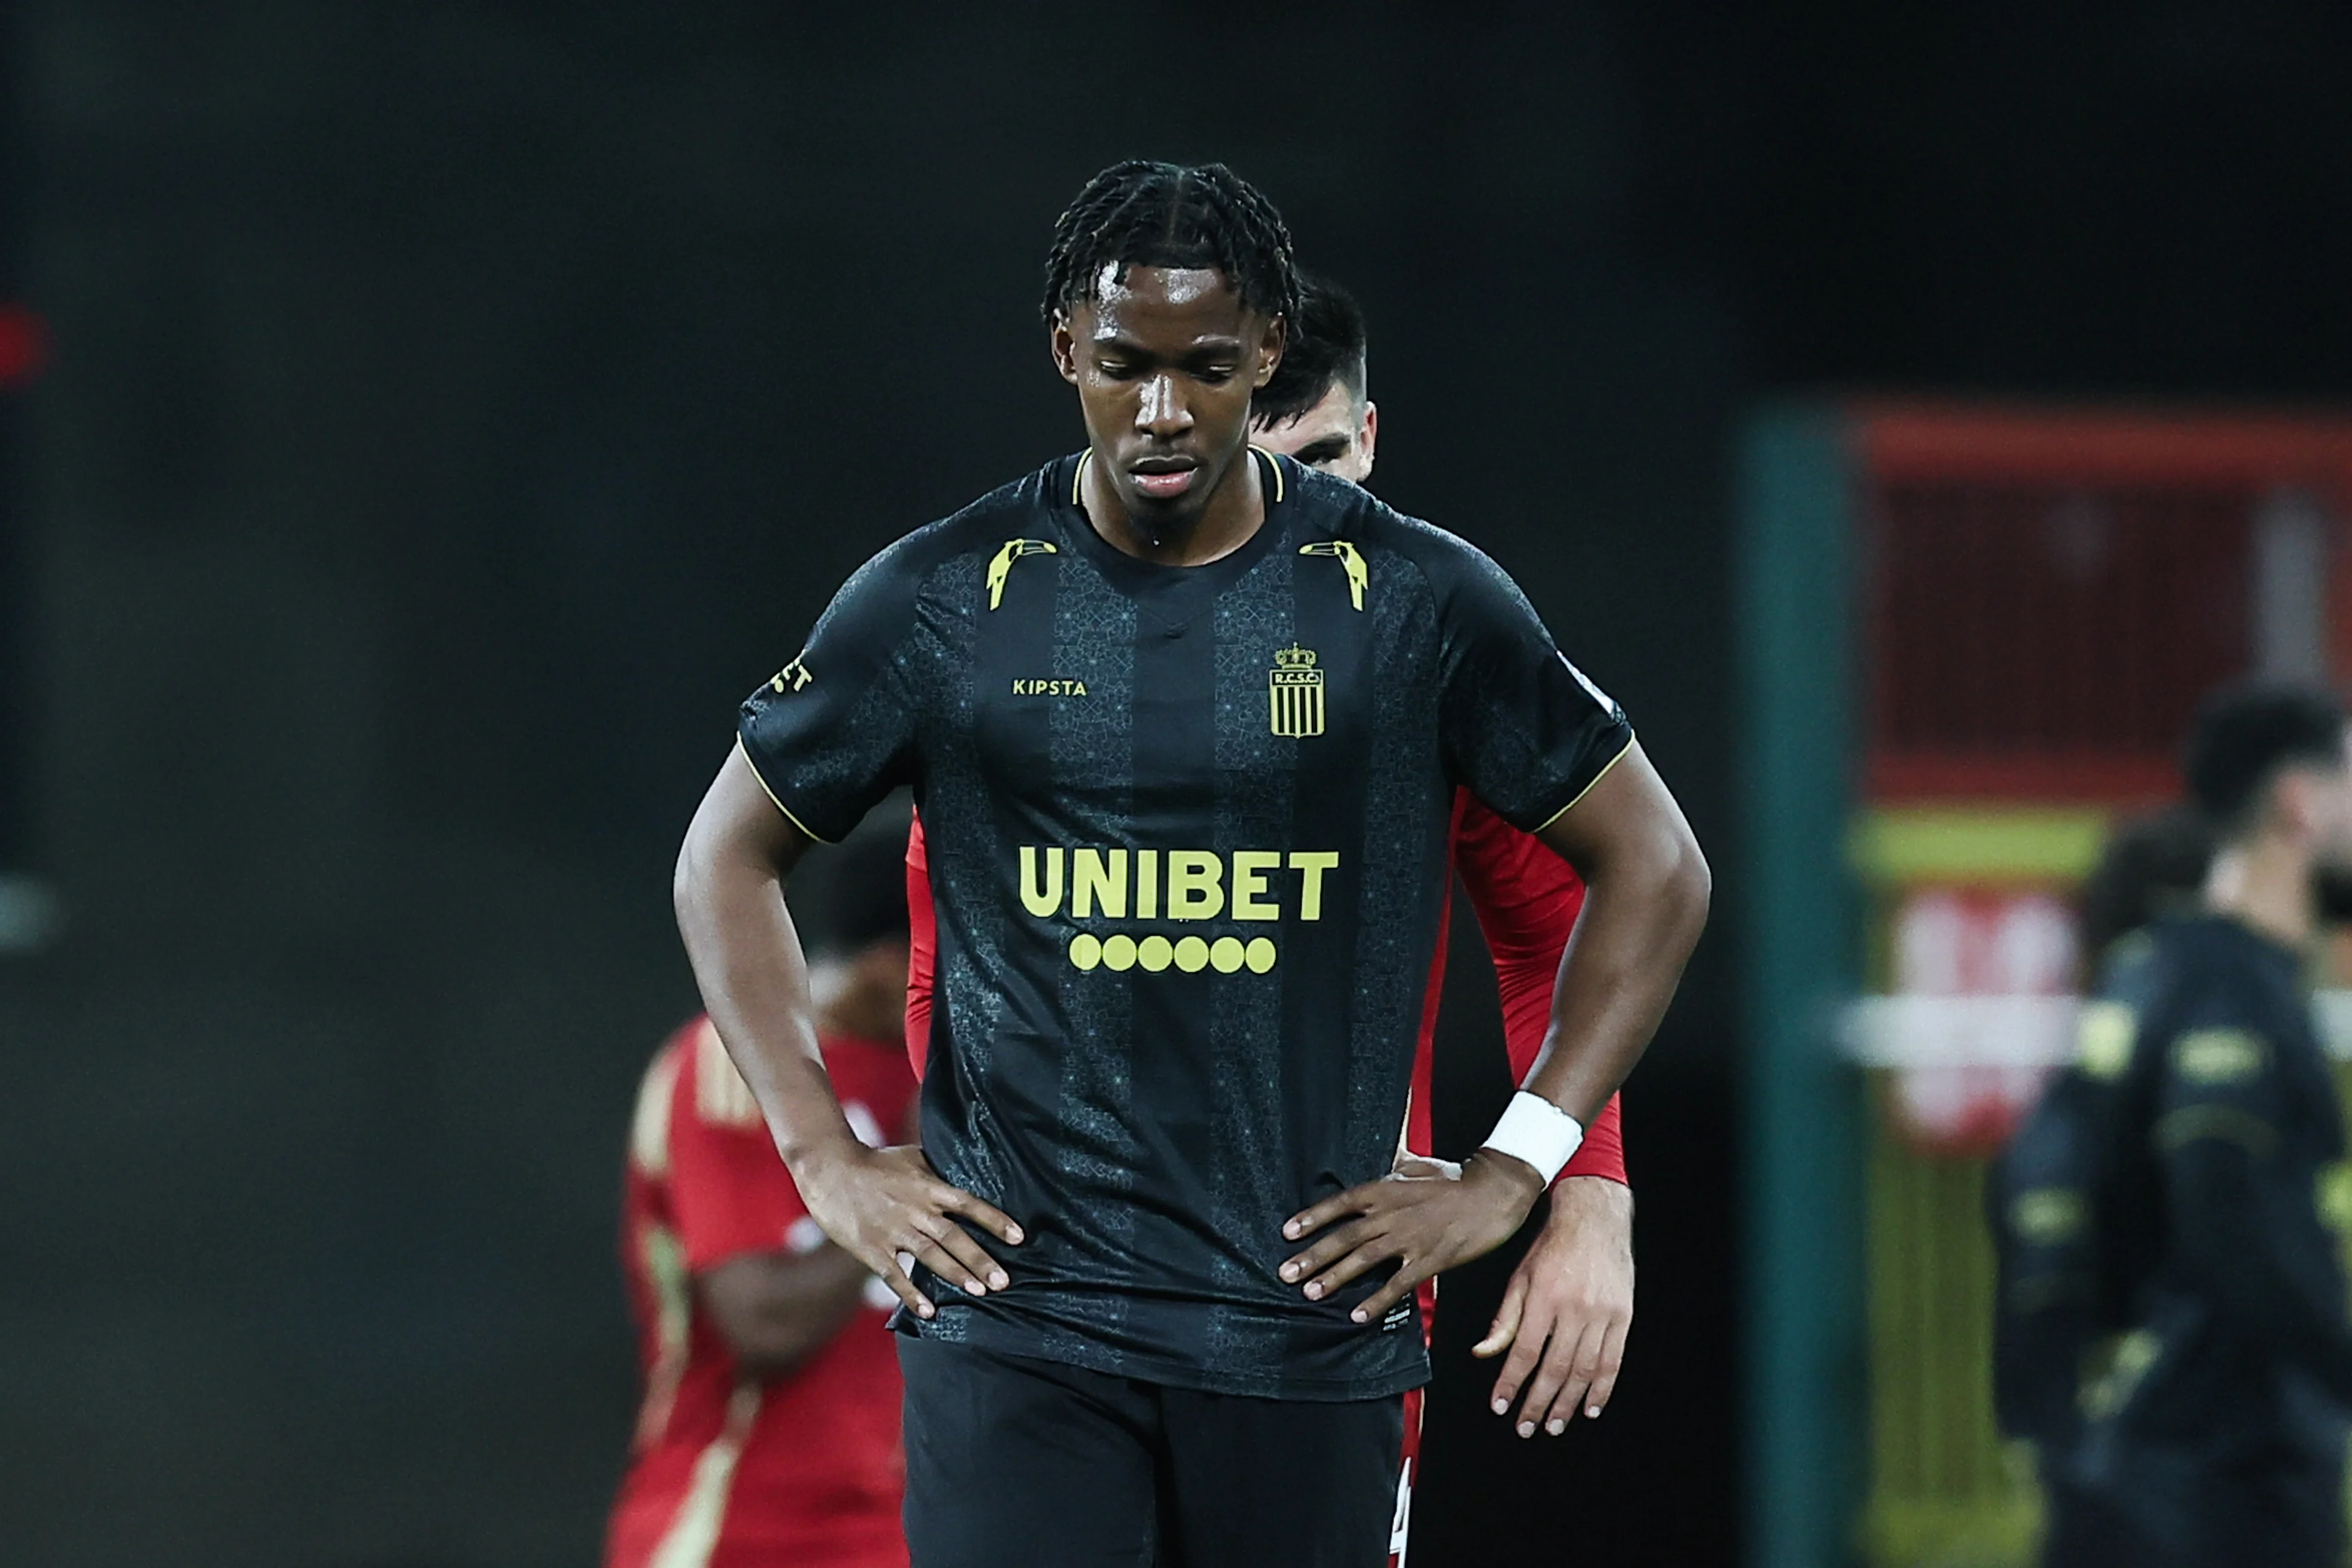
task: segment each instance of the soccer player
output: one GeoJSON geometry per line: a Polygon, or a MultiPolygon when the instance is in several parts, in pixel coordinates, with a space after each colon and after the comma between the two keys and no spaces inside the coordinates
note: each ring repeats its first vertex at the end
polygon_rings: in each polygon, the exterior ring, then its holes
{"type": "Polygon", "coordinates": [[[1484,555],[1344,482],[1246,446],[1250,395],[1277,367],[1297,292],[1287,234],[1270,203],[1225,169],[1128,162],[1095,177],[1057,223],[1044,303],[1055,364],[1077,392],[1088,445],[889,547],[850,579],[797,657],[756,693],[680,853],[676,902],[706,1000],[816,1219],[900,1295],[909,1549],[920,1568],[1021,1563],[1372,1563],[1387,1542],[1404,1392],[1427,1377],[1412,1289],[1510,1237],[1653,1035],[1705,919],[1708,874],[1687,825],[1615,705],[1568,664],[1522,595],[1484,555]],[[1456,784],[1579,866],[1588,900],[1563,965],[1543,1060],[1479,1152],[1460,1167],[1390,1179],[1446,877],[1446,841],[1456,784]],[[939,923],[938,1003],[919,1148],[870,1151],[848,1132],[825,1075],[782,880],[809,841],[839,836],[898,784],[913,785],[926,820],[939,923]]]}
{"type": "MultiPolygon", "coordinates": [[[[1496,1413],[1507,1412],[1541,1357],[1517,1430],[1559,1433],[1580,1408],[1595,1417],[1607,1404],[1619,1372],[1633,1308],[1632,1197],[1623,1158],[1618,1100],[1612,1097],[1555,1184],[1546,1228],[1507,1287],[1502,1311],[1476,1352],[1490,1356],[1512,1349],[1490,1397],[1496,1413]]],[[[1496,965],[1511,1079],[1523,1080],[1541,1049],[1556,973],[1584,893],[1576,871],[1531,836],[1512,827],[1464,789],[1457,789],[1449,846],[1496,965]]],[[[1376,452],[1379,411],[1368,394],[1367,333],[1363,312],[1350,295],[1327,279],[1301,274],[1299,309],[1276,374],[1252,399],[1252,438],[1257,446],[1360,484],[1370,478],[1376,452]]],[[[918,816],[908,839],[908,889],[912,940],[908,1005],[908,1047],[919,1076],[929,1049],[935,931],[922,826],[918,816]]],[[[1433,1045],[1448,944],[1451,901],[1441,921],[1420,1032],[1406,1146],[1424,1152],[1431,1148],[1433,1045]]],[[[1400,1479],[1399,1534],[1407,1514],[1421,1421],[1416,1396],[1406,1413],[1406,1467],[1400,1479]]],[[[1420,1289],[1425,1323],[1433,1317],[1434,1280],[1420,1289]]]]}
{"type": "Polygon", "coordinates": [[[2315,874],[2352,861],[2352,752],[2341,708],[2331,696],[2300,689],[2248,687],[2210,698],[2198,714],[2186,758],[2189,794],[2216,837],[2199,913],[2161,919],[2111,949],[2098,1000],[2085,1006],[2077,1061],[2058,1078],[1997,1172],[1996,1226],[2003,1278],[1996,1373],[2004,1426],[2036,1446],[2053,1503],[2043,1558],[2047,1563],[2189,1568],[2257,1563],[2279,1568],[2339,1563],[2346,1547],[2342,1502],[2346,1425],[2352,1420],[2352,1345],[2339,1249],[2352,1210],[2337,1097],[2302,982],[2316,937],[2315,874]]]}
{"type": "MultiPolygon", "coordinates": [[[[900,1378],[886,1318],[897,1299],[809,1217],[751,1095],[706,1018],[682,1028],[656,1055],[641,1088],[627,1158],[623,1261],[640,1335],[646,1392],[631,1461],[609,1526],[606,1568],[903,1568],[900,1378]]],[[[880,1147],[909,1137],[914,1085],[897,1036],[908,939],[895,831],[866,832],[833,856],[816,1023],[823,1059],[845,1121],[863,1142],[880,1147]]]]}

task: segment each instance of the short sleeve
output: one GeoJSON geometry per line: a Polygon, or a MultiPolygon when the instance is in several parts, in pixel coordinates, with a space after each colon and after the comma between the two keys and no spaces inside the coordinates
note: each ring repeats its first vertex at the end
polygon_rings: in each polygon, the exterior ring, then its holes
{"type": "Polygon", "coordinates": [[[1567,659],[1520,589],[1490,560],[1467,545],[1441,608],[1445,653],[1442,728],[1447,766],[1454,779],[1512,826],[1531,833],[1549,824],[1585,793],[1630,747],[1634,734],[1622,709],[1567,659]]]}
{"type": "Polygon", "coordinates": [[[788,1249],[790,1230],[807,1213],[747,1087],[726,1054],[715,1030],[704,1026],[682,1050],[672,1092],[669,1157],[671,1202],[690,1271],[699,1273],[740,1255],[788,1249]]]}
{"type": "Polygon", "coordinates": [[[917,576],[904,542],[871,560],[849,579],[819,619],[802,652],[748,698],[740,710],[739,739],[746,757],[777,806],[808,835],[824,842],[837,842],[890,790],[911,782],[919,716],[904,658],[916,622],[917,576]]]}

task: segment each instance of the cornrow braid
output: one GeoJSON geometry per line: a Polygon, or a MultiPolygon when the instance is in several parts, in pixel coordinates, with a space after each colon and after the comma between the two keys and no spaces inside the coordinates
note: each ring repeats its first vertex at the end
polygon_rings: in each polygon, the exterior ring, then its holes
{"type": "Polygon", "coordinates": [[[1288,232],[1278,212],[1264,195],[1221,163],[1190,167],[1140,159],[1113,164],[1092,178],[1058,218],[1047,264],[1042,314],[1049,321],[1076,303],[1095,298],[1105,268],[1117,268],[1119,280],[1129,265],[1221,270],[1247,309],[1295,320],[1300,289],[1288,232]]]}

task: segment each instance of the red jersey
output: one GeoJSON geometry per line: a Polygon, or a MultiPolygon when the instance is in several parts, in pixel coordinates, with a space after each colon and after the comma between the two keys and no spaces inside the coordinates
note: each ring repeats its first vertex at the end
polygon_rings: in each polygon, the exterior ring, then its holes
{"type": "MultiPolygon", "coordinates": [[[[903,1568],[908,1560],[901,1528],[900,1376],[887,1319],[896,1298],[874,1281],[865,1306],[837,1336],[787,1378],[766,1384],[739,1380],[730,1351],[693,1289],[694,1276],[745,1253],[807,1250],[821,1243],[750,1093],[707,1018],[686,1026],[658,1052],[643,1082],[633,1123],[626,1173],[623,1261],[639,1334],[646,1393],[628,1471],[610,1522],[605,1568],[903,1568]]],[[[829,1038],[822,1046],[835,1089],[853,1127],[871,1143],[896,1142],[907,1123],[914,1086],[896,1045],[829,1038]]]]}
{"type": "MultiPolygon", "coordinates": [[[[1575,870],[1534,836],[1513,827],[1465,790],[1456,790],[1448,851],[1460,872],[1496,964],[1512,1080],[1522,1083],[1539,1053],[1548,1029],[1559,966],[1583,900],[1584,886],[1575,870]]],[[[922,825],[918,816],[910,831],[907,860],[911,942],[906,1034],[911,1065],[919,1078],[929,1052],[937,935],[922,825]]],[[[1433,1040],[1447,956],[1451,900],[1442,915],[1425,994],[1405,1132],[1408,1147],[1424,1152],[1432,1148],[1431,1098],[1433,1040]]],[[[1612,1095],[1559,1177],[1595,1176],[1627,1184],[1619,1097],[1612,1095]]]]}

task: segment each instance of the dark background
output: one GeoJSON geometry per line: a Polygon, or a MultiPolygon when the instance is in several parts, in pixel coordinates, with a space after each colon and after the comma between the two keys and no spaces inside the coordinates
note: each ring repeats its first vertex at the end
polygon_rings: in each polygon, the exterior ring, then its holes
{"type": "MultiPolygon", "coordinates": [[[[47,319],[50,369],[0,408],[0,647],[26,653],[0,710],[0,847],[58,887],[68,924],[47,953],[0,965],[0,1558],[48,1564],[559,1564],[591,1561],[635,1393],[613,1251],[622,1128],[637,1071],[694,996],[667,919],[667,864],[744,690],[791,654],[833,585],[878,544],[1080,438],[1034,313],[1052,218],[1089,172],[1120,155],[1228,160],[1283,205],[1304,257],[1354,287],[1371,315],[1384,496],[1476,538],[1518,575],[1577,658],[1630,709],[1725,873],[1737,867],[1726,576],[1728,437],[1759,396],[1832,384],[2034,395],[2330,400],[2352,386],[2352,15],[2341,4],[1886,5],[1028,8],[1016,24],[968,7],[22,0],[0,12],[0,282],[47,319]]],[[[1460,1375],[1437,1398],[1415,1567],[1488,1562],[1507,1537],[1557,1544],[1528,1561],[1721,1563],[1737,1554],[1736,1009],[1725,918],[1629,1097],[1643,1274],[1628,1373],[1608,1416],[1560,1443],[1510,1443],[1460,1375]]],[[[1448,1026],[1446,1135],[1473,1141],[1503,1091],[1489,980],[1467,942],[1448,1026]]],[[[1477,1274],[1449,1286],[1447,1358],[1484,1322],[1477,1274]]]]}

